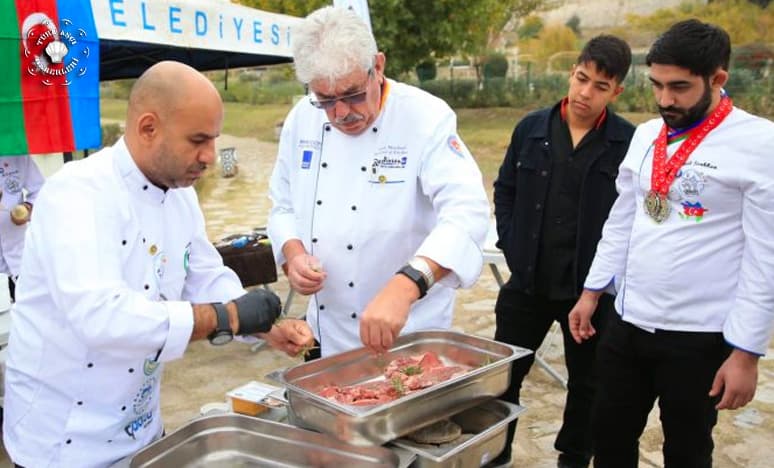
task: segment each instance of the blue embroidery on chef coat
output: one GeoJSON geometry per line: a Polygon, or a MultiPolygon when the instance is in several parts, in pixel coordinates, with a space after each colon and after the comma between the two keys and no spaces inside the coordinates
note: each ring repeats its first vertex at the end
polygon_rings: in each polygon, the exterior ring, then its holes
{"type": "Polygon", "coordinates": [[[304,169],[309,169],[311,165],[312,155],[313,157],[313,151],[311,150],[304,150],[302,154],[302,163],[301,168],[304,169]]]}

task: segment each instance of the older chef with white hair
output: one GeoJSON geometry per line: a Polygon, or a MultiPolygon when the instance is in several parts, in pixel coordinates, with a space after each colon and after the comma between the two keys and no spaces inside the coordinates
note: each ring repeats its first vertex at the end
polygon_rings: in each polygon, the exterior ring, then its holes
{"type": "Polygon", "coordinates": [[[445,102],[419,89],[385,78],[385,55],[379,51],[366,23],[353,12],[344,8],[324,7],[310,14],[294,31],[294,57],[297,77],[312,93],[297,103],[285,120],[276,165],[269,185],[273,205],[268,226],[277,264],[283,266],[293,289],[311,297],[306,314],[324,357],[364,345],[379,353],[390,348],[398,334],[430,328],[448,328],[451,324],[456,287],[469,287],[477,280],[482,268],[482,248],[489,224],[489,205],[476,162],[456,132],[456,116],[445,102]]]}

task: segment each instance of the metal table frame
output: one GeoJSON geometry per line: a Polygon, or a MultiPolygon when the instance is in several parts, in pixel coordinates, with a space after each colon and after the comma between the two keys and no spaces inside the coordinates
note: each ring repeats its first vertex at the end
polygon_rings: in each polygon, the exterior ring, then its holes
{"type": "MultiPolygon", "coordinates": [[[[540,350],[546,348],[548,343],[552,343],[560,328],[556,322],[552,324],[547,336],[540,349],[536,350],[534,356],[535,362],[566,389],[567,387],[567,381],[564,376],[545,361],[540,350]]],[[[497,283],[500,288],[504,285],[504,280],[499,270],[499,265],[503,265],[507,268],[503,253],[498,248],[494,247],[494,242],[490,242],[489,238],[483,252],[484,263],[488,264],[497,283]]]]}

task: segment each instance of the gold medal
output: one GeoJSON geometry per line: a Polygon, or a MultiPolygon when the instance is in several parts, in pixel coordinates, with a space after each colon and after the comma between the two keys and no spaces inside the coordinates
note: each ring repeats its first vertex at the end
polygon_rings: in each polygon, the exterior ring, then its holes
{"type": "Polygon", "coordinates": [[[662,223],[670,216],[671,206],[667,197],[655,191],[650,190],[645,198],[644,204],[645,212],[657,223],[662,223]]]}

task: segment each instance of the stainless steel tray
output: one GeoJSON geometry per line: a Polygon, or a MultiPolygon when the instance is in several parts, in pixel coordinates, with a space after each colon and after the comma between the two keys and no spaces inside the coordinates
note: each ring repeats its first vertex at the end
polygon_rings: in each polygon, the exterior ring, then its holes
{"type": "Polygon", "coordinates": [[[441,330],[417,332],[400,337],[389,352],[379,357],[362,348],[298,365],[292,368],[272,373],[267,376],[286,385],[289,405],[289,421],[295,425],[309,428],[331,435],[344,442],[357,445],[380,445],[427,425],[498,396],[507,389],[510,376],[510,362],[531,353],[529,350],[459,332],[441,330]],[[346,405],[319,396],[316,392],[329,385],[349,385],[362,383],[381,376],[383,365],[396,358],[426,351],[434,351],[447,361],[474,367],[468,373],[419,391],[410,393],[387,404],[362,407],[346,405]]]}
{"type": "Polygon", "coordinates": [[[415,468],[433,468],[476,467],[483,466],[502,452],[505,447],[508,423],[514,420],[524,411],[523,407],[499,400],[491,400],[479,406],[466,410],[451,417],[462,429],[463,434],[472,434],[472,437],[458,443],[453,442],[437,446],[417,443],[405,438],[397,439],[391,444],[415,453],[417,457],[411,466],[415,468]]]}
{"type": "Polygon", "coordinates": [[[150,445],[133,456],[128,466],[132,468],[151,468],[262,467],[397,467],[399,462],[398,456],[387,448],[379,447],[356,447],[345,444],[325,435],[270,421],[234,414],[224,414],[196,419],[169,435],[150,445]]]}

